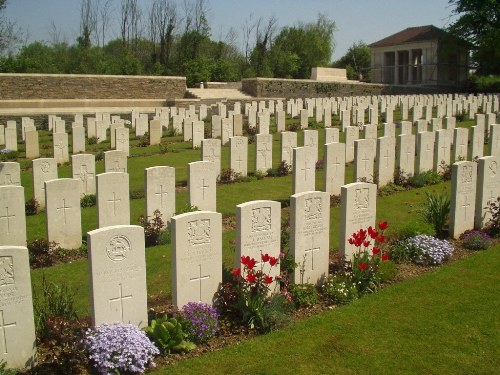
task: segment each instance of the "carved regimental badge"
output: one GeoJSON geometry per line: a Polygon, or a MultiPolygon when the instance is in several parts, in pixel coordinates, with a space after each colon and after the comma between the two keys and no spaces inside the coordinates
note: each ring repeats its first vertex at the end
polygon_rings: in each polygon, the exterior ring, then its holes
{"type": "Polygon", "coordinates": [[[356,189],[355,193],[354,204],[354,208],[355,210],[359,210],[368,209],[369,205],[369,189],[367,188],[362,188],[360,189],[356,189]]]}
{"type": "Polygon", "coordinates": [[[261,208],[257,208],[252,210],[252,232],[269,231],[271,228],[271,207],[263,207],[261,208]]]}
{"type": "Polygon", "coordinates": [[[472,181],[473,170],[471,165],[465,165],[463,166],[462,167],[462,183],[471,183],[472,181]]]}
{"type": "Polygon", "coordinates": [[[126,237],[122,235],[119,235],[112,237],[106,249],[108,257],[113,261],[120,261],[125,260],[131,250],[131,245],[130,240],[126,237]]]}
{"type": "Polygon", "coordinates": [[[188,235],[188,241],[191,246],[198,245],[206,244],[210,243],[210,220],[206,219],[204,220],[197,220],[189,222],[187,231],[188,235]]]}
{"type": "Polygon", "coordinates": [[[308,220],[314,220],[321,219],[322,213],[321,198],[310,198],[305,200],[305,219],[308,220]]]}
{"type": "Polygon", "coordinates": [[[13,285],[15,280],[14,275],[13,258],[10,256],[2,256],[4,257],[0,257],[0,286],[13,285]]]}

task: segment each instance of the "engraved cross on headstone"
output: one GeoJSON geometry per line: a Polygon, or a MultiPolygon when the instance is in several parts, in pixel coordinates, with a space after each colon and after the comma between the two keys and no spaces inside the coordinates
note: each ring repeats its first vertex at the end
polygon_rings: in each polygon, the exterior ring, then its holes
{"type": "Polygon", "coordinates": [[[202,189],[203,197],[204,200],[205,198],[205,189],[209,188],[211,186],[209,185],[205,185],[205,178],[202,178],[200,189],[202,189]]]}
{"type": "Polygon", "coordinates": [[[314,252],[316,252],[320,251],[320,247],[315,247],[314,242],[314,237],[311,237],[311,244],[310,248],[304,250],[304,251],[307,257],[308,253],[312,254],[311,255],[311,270],[314,270],[314,252]]]}
{"type": "Polygon", "coordinates": [[[163,190],[163,186],[161,183],[160,187],[160,191],[155,193],[155,195],[159,195],[160,199],[160,207],[162,208],[164,207],[163,200],[163,196],[166,195],[168,196],[168,190],[163,190]]]}
{"type": "Polygon", "coordinates": [[[467,208],[472,204],[468,203],[468,197],[466,194],[464,197],[465,203],[462,204],[462,206],[464,209],[464,218],[466,221],[467,217],[467,208]]]}
{"type": "Polygon", "coordinates": [[[335,164],[334,162],[335,168],[335,172],[337,172],[337,169],[340,167],[341,163],[339,161],[338,155],[335,160],[335,164]]]}
{"type": "Polygon", "coordinates": [[[113,210],[115,217],[116,215],[116,202],[121,202],[121,199],[116,199],[116,192],[113,192],[113,199],[107,200],[107,202],[109,202],[113,204],[113,210]]]}
{"type": "Polygon", "coordinates": [[[4,318],[4,311],[0,309],[0,332],[2,333],[4,354],[8,354],[7,340],[6,337],[6,328],[11,328],[17,326],[16,322],[10,323],[5,323],[4,318]]]}
{"type": "Polygon", "coordinates": [[[109,303],[111,308],[111,304],[115,302],[119,302],[119,307],[121,323],[125,323],[124,320],[124,305],[123,301],[128,299],[132,299],[132,294],[128,295],[123,295],[123,288],[121,282],[119,285],[119,296],[114,298],[109,298],[109,303]]]}
{"type": "Polygon", "coordinates": [[[258,151],[264,158],[266,166],[267,166],[268,154],[270,150],[268,142],[264,142],[261,147],[258,151]]]}
{"type": "Polygon", "coordinates": [[[80,169],[79,173],[76,174],[83,183],[85,192],[89,191],[88,190],[88,186],[89,180],[93,179],[94,177],[94,173],[92,173],[87,170],[87,166],[86,164],[82,164],[80,167],[80,169]]]}
{"type": "Polygon", "coordinates": [[[410,160],[410,156],[412,153],[412,151],[410,147],[407,147],[406,152],[407,158],[407,162],[408,164],[410,160]]]}
{"type": "Polygon", "coordinates": [[[370,158],[367,157],[366,152],[364,155],[364,158],[361,160],[364,161],[364,169],[366,172],[367,168],[367,162],[370,161],[370,158]]]}
{"type": "Polygon", "coordinates": [[[65,145],[61,139],[56,146],[55,144],[56,149],[59,149],[60,153],[61,158],[63,155],[64,157],[64,152],[63,150],[65,146],[65,145]]]}
{"type": "Polygon", "coordinates": [[[308,165],[309,163],[309,158],[306,158],[304,162],[304,167],[300,169],[303,171],[304,171],[304,179],[306,182],[308,178],[308,174],[311,169],[308,165]]]}
{"type": "Polygon", "coordinates": [[[7,222],[7,234],[10,234],[10,219],[17,217],[14,215],[9,215],[9,208],[7,205],[5,208],[6,214],[1,216],[0,215],[0,219],[5,219],[7,222]]]}
{"type": "Polygon", "coordinates": [[[385,152],[384,158],[386,162],[386,167],[390,166],[389,165],[389,160],[390,158],[389,151],[390,150],[386,149],[386,154],[385,152]]]}
{"type": "Polygon", "coordinates": [[[201,265],[200,263],[199,265],[199,275],[198,277],[190,278],[190,282],[199,282],[199,302],[203,301],[202,300],[202,281],[204,280],[208,280],[210,277],[210,275],[208,275],[202,276],[201,265]]]}
{"type": "MultiPolygon", "coordinates": [[[[18,181],[13,181],[12,176],[13,178],[13,175],[9,173],[6,173],[4,176],[4,181],[3,185],[16,185],[20,182],[18,181]]],[[[14,175],[15,177],[15,174],[14,175]]]]}
{"type": "Polygon", "coordinates": [[[62,201],[62,206],[56,208],[57,211],[62,210],[64,218],[64,224],[68,223],[67,222],[66,217],[66,210],[73,208],[69,206],[66,206],[65,198],[63,198],[62,201]]]}

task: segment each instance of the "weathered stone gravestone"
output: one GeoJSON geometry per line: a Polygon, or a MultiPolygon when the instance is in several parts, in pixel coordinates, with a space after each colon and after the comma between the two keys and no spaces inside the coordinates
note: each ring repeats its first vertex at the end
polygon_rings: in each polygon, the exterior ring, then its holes
{"type": "Polygon", "coordinates": [[[230,137],[230,152],[229,159],[230,167],[235,173],[239,173],[243,176],[247,176],[248,152],[248,138],[241,136],[230,137]]]}
{"type": "Polygon", "coordinates": [[[45,183],[46,207],[46,221],[47,237],[48,241],[57,243],[60,248],[67,249],[78,249],[82,244],[81,214],[80,201],[80,184],[78,180],[65,178],[47,181],[45,183]]]}
{"type": "Polygon", "coordinates": [[[72,173],[73,179],[80,181],[80,196],[95,194],[96,190],[95,156],[92,154],[80,154],[76,155],[72,155],[72,173]]]}
{"type": "Polygon", "coordinates": [[[451,133],[447,130],[443,129],[435,132],[434,163],[434,171],[441,173],[443,169],[450,165],[451,155],[451,133]]]}
{"type": "Polygon", "coordinates": [[[477,126],[472,126],[472,141],[470,147],[470,160],[475,160],[473,159],[478,158],[483,157],[484,153],[484,124],[483,126],[475,125],[477,126]]]}
{"type": "Polygon", "coordinates": [[[377,139],[377,149],[376,166],[377,174],[378,186],[383,186],[390,182],[394,181],[395,153],[395,137],[381,137],[377,139]]]}
{"type": "MultiPolygon", "coordinates": [[[[257,269],[260,270],[261,258],[261,254],[267,254],[278,259],[280,254],[281,206],[280,202],[264,200],[257,200],[244,203],[236,206],[237,238],[236,242],[235,265],[238,268],[243,267],[240,262],[242,256],[249,256],[257,261],[257,269]]],[[[274,278],[279,275],[280,271],[279,267],[274,267],[269,270],[269,265],[265,265],[264,270],[267,274],[274,278]]],[[[275,281],[270,285],[270,290],[273,292],[277,285],[275,281]]]]}
{"type": "Polygon", "coordinates": [[[468,137],[469,133],[467,128],[455,128],[453,136],[454,136],[452,161],[460,161],[467,160],[468,152],[468,137]]]}
{"type": "Polygon", "coordinates": [[[292,170],[293,174],[293,185],[292,190],[294,194],[302,192],[311,191],[315,191],[315,165],[316,163],[310,148],[306,147],[298,147],[293,149],[293,166],[292,170]]]}
{"type": "Polygon", "coordinates": [[[116,150],[125,152],[125,153],[128,157],[130,152],[129,143],[129,129],[124,127],[123,128],[119,128],[115,129],[116,145],[116,150]]]}
{"type": "Polygon", "coordinates": [[[346,163],[349,163],[354,161],[355,150],[354,149],[354,141],[358,139],[359,137],[359,132],[358,127],[352,126],[350,126],[345,128],[345,134],[346,156],[346,163]]]}
{"type": "Polygon", "coordinates": [[[309,114],[307,109],[301,109],[300,112],[300,127],[301,129],[305,129],[308,128],[308,120],[309,114]]]}
{"type": "Polygon", "coordinates": [[[105,323],[109,324],[118,322],[124,324],[133,324],[143,328],[148,326],[145,251],[144,230],[141,226],[125,225],[116,225],[90,231],[87,236],[89,260],[91,306],[93,326],[97,326],[105,323]]]}
{"type": "Polygon", "coordinates": [[[146,192],[145,196],[146,214],[147,218],[153,218],[155,210],[159,210],[164,222],[169,222],[175,211],[175,168],[166,166],[149,167],[145,169],[145,174],[146,192]]]}
{"type": "Polygon", "coordinates": [[[149,124],[149,144],[152,145],[157,145],[161,143],[162,132],[162,128],[161,121],[159,120],[151,120],[149,124]]]}
{"type": "Polygon", "coordinates": [[[255,170],[264,173],[266,173],[268,169],[272,168],[272,148],[273,136],[270,134],[257,134],[255,142],[256,151],[255,160],[255,170]]]}
{"type": "Polygon", "coordinates": [[[126,152],[117,150],[113,150],[104,152],[104,156],[105,172],[120,172],[127,173],[127,157],[126,152]]]}
{"type": "Polygon", "coordinates": [[[82,126],[72,127],[72,153],[75,154],[85,152],[86,145],[85,144],[85,128],[82,126]]]}
{"type": "Polygon", "coordinates": [[[237,113],[233,115],[233,135],[236,136],[242,136],[243,134],[243,116],[241,113],[237,113]]]}
{"type": "Polygon", "coordinates": [[[26,154],[26,158],[29,159],[34,159],[39,157],[40,156],[39,145],[39,138],[38,133],[35,129],[31,131],[27,131],[26,133],[25,142],[26,150],[25,148],[26,154]]]}
{"type": "Polygon", "coordinates": [[[362,229],[366,230],[368,226],[375,227],[376,213],[376,196],[377,188],[375,184],[360,182],[356,182],[342,186],[341,193],[341,215],[340,222],[341,224],[339,245],[340,243],[340,254],[342,258],[349,260],[353,260],[353,255],[356,249],[354,245],[349,244],[348,241],[352,234],[362,229]]]}
{"type": "Polygon", "coordinates": [[[135,123],[135,133],[136,137],[140,138],[141,137],[148,131],[148,115],[146,114],[140,114],[135,123]]]}
{"type": "Polygon", "coordinates": [[[456,239],[464,232],[474,228],[474,222],[476,195],[476,188],[477,166],[476,162],[466,161],[457,162],[452,165],[452,183],[450,207],[450,235],[456,239]]]}
{"type": "Polygon", "coordinates": [[[21,186],[20,171],[20,164],[17,162],[0,162],[0,186],[7,186],[11,185],[16,186],[21,186]]]}
{"type": "Polygon", "coordinates": [[[211,162],[217,176],[219,176],[221,171],[221,139],[203,139],[201,145],[202,160],[211,162]]]}
{"type": "Polygon", "coordinates": [[[88,117],[87,120],[87,137],[90,138],[96,138],[97,136],[96,123],[96,119],[92,117],[88,117]]]}
{"type": "Polygon", "coordinates": [[[0,186],[0,246],[26,246],[26,223],[24,207],[25,207],[24,192],[24,188],[21,186],[7,185],[9,186],[0,186]]]}
{"type": "Polygon", "coordinates": [[[69,161],[68,138],[68,134],[64,133],[53,133],[53,152],[54,158],[58,164],[63,164],[69,161]]]}
{"type": "Polygon", "coordinates": [[[19,246],[11,245],[7,246],[0,246],[0,291],[0,328],[2,332],[2,337],[0,341],[0,360],[5,362],[7,368],[22,368],[34,366],[36,361],[36,341],[32,297],[30,273],[28,248],[19,246]]]}
{"type": "Polygon", "coordinates": [[[53,158],[39,158],[34,160],[33,161],[33,187],[34,197],[37,201],[40,207],[45,207],[45,181],[57,179],[58,175],[57,164],[56,160],[53,158]]]}
{"type": "Polygon", "coordinates": [[[275,114],[275,121],[277,129],[277,132],[282,132],[286,130],[286,121],[285,112],[283,111],[276,111],[275,114]]]}
{"type": "Polygon", "coordinates": [[[367,125],[363,125],[363,129],[364,139],[376,139],[377,137],[377,125],[373,124],[369,124],[367,125]]]}
{"type": "Polygon", "coordinates": [[[291,196],[290,219],[291,228],[290,231],[290,249],[295,261],[299,265],[294,271],[292,279],[293,283],[308,283],[317,284],[324,280],[328,274],[329,256],[329,234],[330,212],[330,195],[324,192],[315,191],[299,193],[291,196]]]}
{"type": "Polygon", "coordinates": [[[417,134],[417,150],[416,170],[418,174],[423,172],[432,170],[434,165],[434,146],[435,138],[434,133],[430,132],[423,132],[417,134]]]}
{"type": "Polygon", "coordinates": [[[297,132],[289,132],[283,131],[281,134],[281,161],[286,162],[288,166],[293,167],[293,148],[297,147],[297,132]]]}
{"type": "Polygon", "coordinates": [[[341,187],[344,183],[345,177],[345,144],[341,143],[327,143],[324,147],[324,191],[332,195],[340,195],[341,187]]]}
{"type": "Polygon", "coordinates": [[[313,159],[315,163],[318,159],[318,130],[305,130],[303,131],[304,137],[304,147],[306,147],[310,149],[310,154],[313,158],[313,159]]]}
{"type": "Polygon", "coordinates": [[[478,175],[475,210],[474,228],[478,230],[482,229],[487,222],[491,219],[491,214],[487,207],[489,202],[495,202],[500,195],[500,169],[498,158],[491,156],[486,156],[478,158],[478,175]]]}
{"type": "Polygon", "coordinates": [[[259,134],[269,134],[270,122],[270,116],[269,112],[265,111],[267,112],[262,112],[258,113],[258,128],[259,134]]]}
{"type": "Polygon", "coordinates": [[[220,138],[222,134],[222,117],[218,115],[213,115],[212,118],[212,138],[220,138]]]}
{"type": "Polygon", "coordinates": [[[340,133],[338,128],[325,128],[325,144],[331,143],[333,142],[337,143],[340,142],[340,133]]]}
{"type": "Polygon", "coordinates": [[[190,302],[199,302],[212,304],[217,289],[222,280],[222,215],[215,212],[199,211],[172,216],[172,294],[173,304],[179,308],[190,302]]]}
{"type": "Polygon", "coordinates": [[[490,136],[490,156],[494,156],[498,158],[500,158],[500,124],[493,124],[489,126],[490,136]]]}
{"type": "Polygon", "coordinates": [[[192,140],[192,147],[193,149],[202,147],[201,146],[204,138],[204,122],[202,121],[196,120],[194,121],[193,121],[191,126],[192,140]]]}
{"type": "Polygon", "coordinates": [[[130,225],[130,210],[129,187],[129,174],[121,172],[110,172],[97,175],[97,201],[98,223],[99,228],[116,225],[130,225]]]}
{"type": "Polygon", "coordinates": [[[200,161],[196,162],[188,163],[188,188],[189,204],[192,206],[196,206],[199,210],[206,211],[216,211],[216,174],[211,162],[205,161],[200,161]]]}
{"type": "Polygon", "coordinates": [[[397,145],[397,158],[399,173],[403,176],[413,176],[415,168],[415,135],[411,134],[403,134],[398,136],[399,141],[397,145]]]}
{"type": "Polygon", "coordinates": [[[372,139],[363,139],[355,141],[355,152],[354,177],[355,181],[374,182],[374,164],[376,153],[376,141],[372,139]]]}

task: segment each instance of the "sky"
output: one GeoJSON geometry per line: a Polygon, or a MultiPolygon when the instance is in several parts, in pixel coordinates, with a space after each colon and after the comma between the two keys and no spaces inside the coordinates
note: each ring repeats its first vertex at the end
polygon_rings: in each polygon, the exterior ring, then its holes
{"type": "MultiPolygon", "coordinates": [[[[239,42],[242,46],[242,27],[252,13],[254,18],[262,17],[265,21],[269,16],[275,16],[278,21],[278,27],[291,26],[301,23],[315,22],[320,12],[335,21],[337,29],[334,35],[335,45],[332,61],[340,58],[355,43],[362,41],[369,44],[409,27],[431,25],[442,28],[447,27],[454,18],[450,18],[453,9],[447,0],[231,0],[208,0],[208,21],[211,28],[212,39],[223,39],[229,29],[233,27],[239,36],[239,42]]],[[[28,43],[37,40],[51,42],[54,28],[64,42],[74,43],[79,32],[81,0],[8,0],[5,16],[26,32],[28,43]]],[[[119,6],[122,0],[113,0],[114,19],[107,33],[112,39],[118,37],[119,6]]],[[[153,0],[138,0],[141,7],[146,14],[153,0]]],[[[184,0],[177,0],[179,6],[184,0]]]]}

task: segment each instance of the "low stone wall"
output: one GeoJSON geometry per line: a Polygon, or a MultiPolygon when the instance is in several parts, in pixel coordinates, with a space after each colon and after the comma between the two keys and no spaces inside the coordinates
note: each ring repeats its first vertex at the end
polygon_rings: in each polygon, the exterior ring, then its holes
{"type": "Polygon", "coordinates": [[[53,74],[0,74],[0,100],[68,99],[155,99],[172,100],[184,97],[186,90],[186,77],[154,76],[128,76],[53,74]]]}
{"type": "Polygon", "coordinates": [[[280,79],[268,78],[249,78],[242,80],[242,91],[249,95],[268,98],[278,97],[282,98],[327,97],[359,96],[382,95],[430,94],[443,93],[451,93],[457,91],[452,88],[444,88],[425,86],[420,86],[402,85],[398,86],[379,84],[364,83],[356,81],[338,82],[329,82],[309,80],[280,79]]]}

